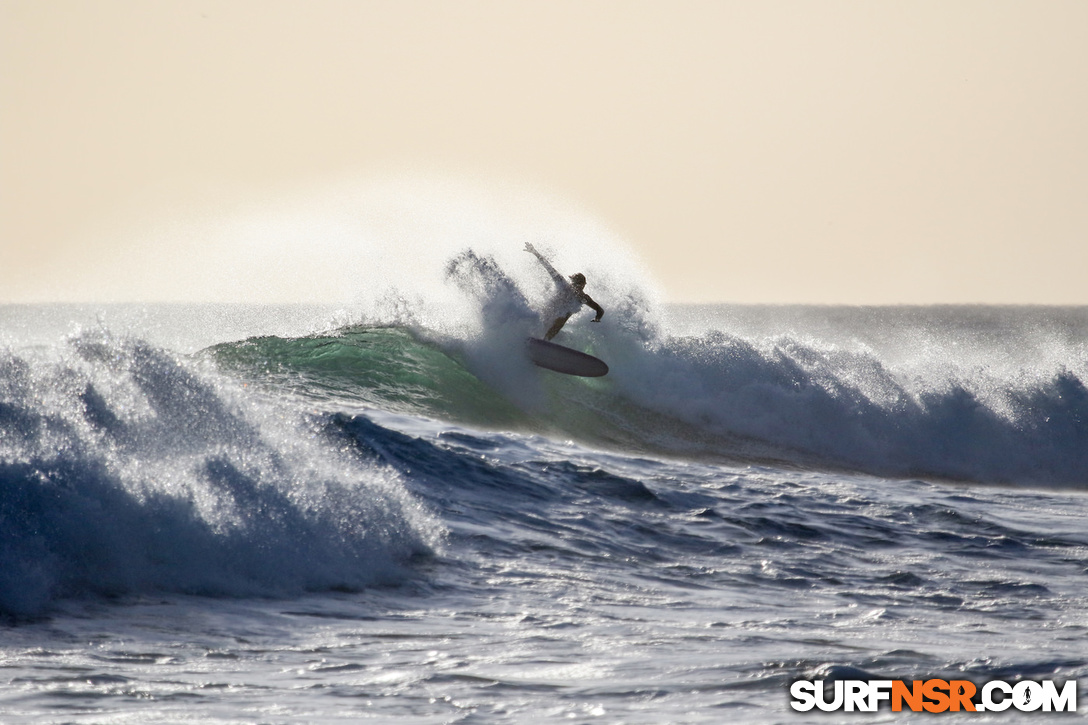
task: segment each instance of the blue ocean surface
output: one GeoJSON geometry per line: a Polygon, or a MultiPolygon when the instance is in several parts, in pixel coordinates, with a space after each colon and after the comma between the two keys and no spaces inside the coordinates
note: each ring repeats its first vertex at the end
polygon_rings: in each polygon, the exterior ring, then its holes
{"type": "MultiPolygon", "coordinates": [[[[376,313],[318,306],[164,305],[0,305],[0,723],[109,723],[560,722],[667,723],[893,722],[933,718],[904,712],[801,714],[789,707],[788,685],[798,678],[1088,679],[1088,308],[664,306],[594,291],[608,312],[599,325],[574,317],[556,341],[605,359],[612,372],[598,380],[563,376],[531,366],[518,342],[539,331],[527,294],[479,277],[479,260],[465,257],[463,287],[478,307],[474,325],[447,325],[398,302],[376,313]]],[[[949,721],[1037,722],[1045,713],[946,714],[949,721]]]]}

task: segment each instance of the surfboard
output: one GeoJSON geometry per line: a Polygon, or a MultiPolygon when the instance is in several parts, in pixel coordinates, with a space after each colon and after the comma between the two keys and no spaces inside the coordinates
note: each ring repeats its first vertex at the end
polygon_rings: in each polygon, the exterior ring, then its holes
{"type": "Polygon", "coordinates": [[[530,360],[537,366],[561,373],[578,376],[589,377],[598,377],[606,375],[609,370],[608,366],[601,360],[591,355],[551,342],[536,338],[528,338],[526,347],[530,360]]]}

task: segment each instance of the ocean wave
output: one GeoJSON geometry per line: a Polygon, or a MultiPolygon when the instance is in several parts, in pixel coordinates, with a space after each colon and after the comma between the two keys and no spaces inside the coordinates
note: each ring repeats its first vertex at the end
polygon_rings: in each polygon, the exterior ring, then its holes
{"type": "Polygon", "coordinates": [[[304,590],[363,587],[404,577],[407,562],[431,552],[441,536],[440,528],[405,489],[401,478],[393,470],[346,455],[320,435],[320,425],[246,393],[238,383],[145,342],[94,332],[74,336],[60,350],[0,352],[0,615],[33,616],[48,611],[59,598],[93,595],[109,596],[162,591],[234,596],[287,594],[304,590]]]}
{"type": "Polygon", "coordinates": [[[1008,372],[945,366],[923,373],[893,366],[871,350],[851,350],[785,336],[753,340],[719,331],[687,336],[662,336],[602,323],[593,337],[578,328],[564,332],[564,342],[608,360],[613,371],[605,378],[585,381],[534,369],[516,352],[516,344],[450,338],[416,326],[350,327],[302,338],[263,337],[216,346],[207,352],[223,366],[296,393],[329,401],[350,402],[491,428],[533,431],[626,450],[855,471],[895,477],[923,477],[992,483],[1082,486],[1088,484],[1088,389],[1080,375],[1059,364],[1008,372]]]}
{"type": "Polygon", "coordinates": [[[717,332],[695,337],[675,337],[626,353],[615,366],[617,387],[632,401],[699,426],[704,431],[749,437],[792,451],[789,455],[800,463],[840,466],[879,475],[1047,485],[1088,485],[1088,391],[1082,378],[1062,365],[1017,370],[1013,375],[980,368],[958,368],[952,360],[924,371],[905,371],[886,363],[871,350],[848,350],[784,336],[756,341],[717,332]]]}

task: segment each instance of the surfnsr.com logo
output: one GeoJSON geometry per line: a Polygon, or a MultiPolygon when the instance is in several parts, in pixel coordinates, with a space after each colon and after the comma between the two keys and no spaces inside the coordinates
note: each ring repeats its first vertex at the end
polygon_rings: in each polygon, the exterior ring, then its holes
{"type": "Polygon", "coordinates": [[[825,684],[824,680],[797,680],[790,686],[791,706],[796,711],[807,712],[815,708],[822,711],[875,712],[886,702],[895,713],[905,709],[916,712],[999,712],[1011,709],[1022,712],[1077,712],[1077,680],[1068,680],[1060,687],[1052,680],[1008,682],[994,679],[979,687],[969,680],[952,680],[930,679],[907,682],[900,680],[838,680],[825,684]]]}

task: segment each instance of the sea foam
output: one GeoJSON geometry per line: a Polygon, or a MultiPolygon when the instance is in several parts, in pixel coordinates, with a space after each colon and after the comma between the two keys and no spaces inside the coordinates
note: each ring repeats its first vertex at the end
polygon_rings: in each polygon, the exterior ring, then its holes
{"type": "Polygon", "coordinates": [[[0,613],[19,616],[40,614],[61,597],[170,591],[216,595],[278,595],[313,589],[356,588],[399,579],[411,558],[430,553],[441,537],[440,528],[407,492],[396,473],[341,452],[324,432],[321,416],[304,418],[257,396],[202,366],[144,342],[97,331],[76,335],[59,348],[0,352],[0,613]]]}

